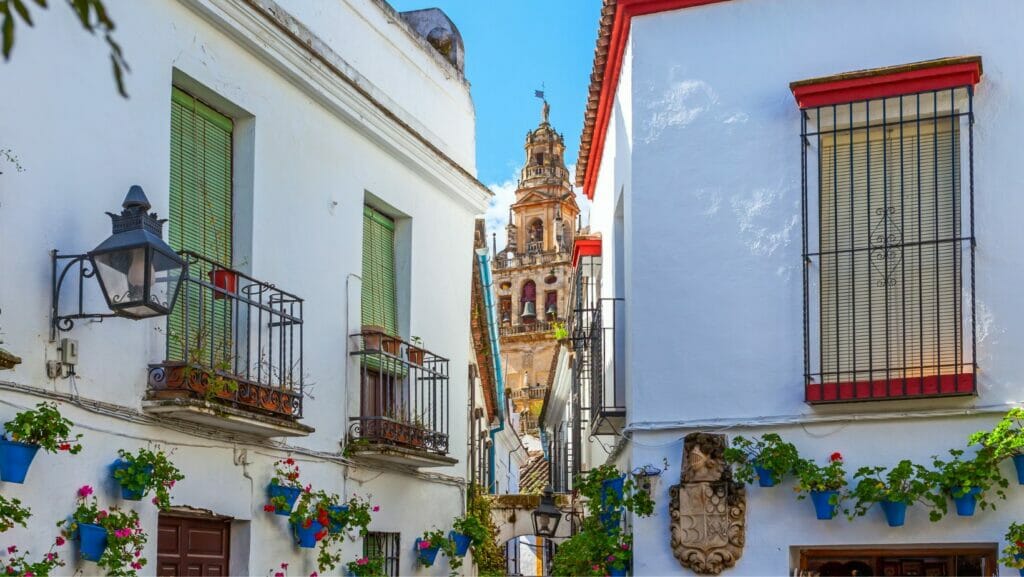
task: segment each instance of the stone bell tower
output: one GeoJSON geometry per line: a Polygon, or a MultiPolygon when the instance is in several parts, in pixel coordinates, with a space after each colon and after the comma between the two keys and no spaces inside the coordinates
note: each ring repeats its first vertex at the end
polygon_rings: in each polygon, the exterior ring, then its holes
{"type": "Polygon", "coordinates": [[[548,387],[557,348],[554,332],[559,323],[563,323],[567,313],[571,251],[579,209],[564,161],[564,138],[549,123],[550,105],[544,101],[540,125],[527,133],[524,146],[526,158],[520,175],[514,203],[510,209],[507,247],[496,255],[494,278],[498,296],[501,347],[506,374],[505,380],[517,411],[521,417],[521,432],[531,433],[537,431],[537,418],[548,387]]]}

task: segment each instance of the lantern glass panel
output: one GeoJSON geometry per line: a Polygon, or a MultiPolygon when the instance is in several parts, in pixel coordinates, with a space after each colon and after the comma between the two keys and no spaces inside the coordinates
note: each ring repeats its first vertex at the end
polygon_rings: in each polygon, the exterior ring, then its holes
{"type": "Polygon", "coordinates": [[[146,247],[136,247],[95,254],[93,258],[109,305],[114,310],[132,308],[141,303],[145,303],[146,263],[146,247]]]}
{"type": "Polygon", "coordinates": [[[168,314],[173,308],[182,271],[181,262],[177,259],[152,248],[151,264],[152,284],[149,297],[150,306],[168,314]]]}

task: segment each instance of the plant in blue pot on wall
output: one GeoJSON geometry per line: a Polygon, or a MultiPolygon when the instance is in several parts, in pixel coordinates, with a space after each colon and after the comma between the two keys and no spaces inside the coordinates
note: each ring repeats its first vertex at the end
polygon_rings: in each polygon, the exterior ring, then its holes
{"type": "Polygon", "coordinates": [[[834,517],[842,498],[841,490],[847,485],[842,455],[838,452],[830,454],[828,466],[820,466],[812,460],[800,459],[795,468],[798,481],[795,489],[799,494],[798,499],[803,499],[809,494],[814,505],[817,519],[822,520],[829,520],[834,517]]]}
{"type": "Polygon", "coordinates": [[[78,505],[68,520],[57,523],[63,527],[62,534],[79,541],[81,558],[95,562],[109,575],[124,577],[137,577],[138,572],[148,563],[142,555],[147,539],[146,533],[142,530],[139,517],[137,512],[116,507],[105,509],[99,507],[91,486],[85,485],[78,490],[77,497],[78,505]]]}
{"type": "Polygon", "coordinates": [[[264,507],[264,511],[273,512],[279,515],[288,516],[302,491],[303,487],[299,478],[300,472],[296,461],[290,457],[274,462],[275,473],[268,486],[268,494],[270,503],[264,507]]]}
{"type": "MultiPolygon", "coordinates": [[[[1000,472],[998,463],[991,458],[991,453],[986,450],[979,451],[973,458],[963,459],[964,450],[950,449],[951,460],[947,462],[933,456],[933,470],[931,474],[933,484],[943,493],[952,496],[958,516],[972,516],[979,504],[982,509],[995,508],[992,498],[993,494],[1005,500],[1006,496],[1004,490],[1009,484],[1000,472]]],[[[945,499],[942,498],[942,508],[945,513],[945,499]]]]}
{"type": "Polygon", "coordinates": [[[845,513],[851,521],[857,517],[865,515],[876,503],[881,508],[890,527],[899,527],[904,525],[907,507],[917,503],[921,503],[931,507],[931,521],[940,520],[945,507],[939,505],[938,500],[945,502],[945,496],[938,494],[931,483],[929,473],[927,469],[908,460],[903,460],[888,470],[884,467],[862,467],[853,475],[856,484],[847,497],[856,501],[851,509],[845,509],[845,513]]]}
{"type": "Polygon", "coordinates": [[[982,446],[984,451],[988,452],[991,459],[998,463],[1010,459],[1015,467],[1018,483],[1024,485],[1024,408],[1019,407],[1010,410],[991,431],[981,431],[973,434],[969,440],[971,445],[977,444],[982,446]]]}
{"type": "Polygon", "coordinates": [[[17,413],[14,419],[5,423],[3,436],[0,440],[0,480],[7,482],[23,483],[26,475],[36,453],[40,449],[50,453],[68,452],[76,455],[83,447],[77,442],[82,435],[72,433],[72,422],[62,416],[54,403],[39,403],[34,410],[29,410],[17,413]]]}
{"type": "Polygon", "coordinates": [[[435,563],[438,553],[443,550],[447,552],[451,543],[444,532],[438,529],[424,532],[422,536],[416,539],[415,544],[415,549],[417,556],[418,563],[424,567],[430,567],[435,563]]]}
{"type": "Polygon", "coordinates": [[[140,500],[152,490],[155,494],[151,501],[163,511],[170,506],[170,491],[178,481],[184,480],[184,476],[169,459],[166,453],[158,448],[154,451],[143,448],[132,454],[123,449],[118,450],[119,458],[112,464],[112,476],[121,485],[122,498],[126,500],[140,500]]]}
{"type": "Polygon", "coordinates": [[[1003,557],[1000,558],[1000,562],[1006,566],[1018,569],[1021,576],[1024,577],[1024,524],[1012,523],[1004,537],[1007,545],[1003,550],[1003,557]]]}
{"type": "Polygon", "coordinates": [[[741,436],[733,437],[730,447],[725,450],[724,459],[735,467],[735,478],[742,483],[751,484],[756,479],[760,487],[773,487],[782,480],[784,476],[792,472],[800,459],[797,449],[790,443],[783,441],[779,434],[769,433],[751,441],[741,436]]]}

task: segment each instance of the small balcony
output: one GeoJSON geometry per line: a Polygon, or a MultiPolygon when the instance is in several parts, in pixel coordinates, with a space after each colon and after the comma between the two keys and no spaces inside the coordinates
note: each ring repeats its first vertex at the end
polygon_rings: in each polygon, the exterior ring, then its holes
{"type": "Polygon", "coordinates": [[[528,244],[526,253],[515,254],[507,253],[502,257],[494,259],[493,265],[496,270],[500,270],[539,265],[545,265],[555,263],[568,262],[570,257],[570,252],[563,250],[559,250],[543,252],[541,250],[540,242],[535,241],[528,244]]]}
{"type": "Polygon", "coordinates": [[[459,461],[448,456],[450,420],[449,389],[449,360],[433,353],[420,346],[383,333],[368,331],[351,336],[352,354],[358,364],[360,380],[360,414],[350,419],[346,454],[352,458],[386,462],[416,467],[441,467],[455,464],[459,461]]]}
{"type": "Polygon", "coordinates": [[[521,323],[514,324],[508,323],[501,324],[499,328],[499,337],[509,337],[533,335],[540,333],[546,333],[553,334],[556,324],[564,323],[564,319],[554,319],[550,321],[545,321],[537,320],[533,322],[521,323]]]}
{"type": "Polygon", "coordinates": [[[625,424],[626,411],[623,366],[624,345],[620,341],[620,335],[623,312],[622,299],[598,298],[584,304],[589,307],[576,309],[570,330],[572,343],[577,359],[574,374],[577,390],[584,402],[588,402],[589,406],[583,408],[587,415],[592,435],[617,435],[625,424]]]}
{"type": "Polygon", "coordinates": [[[148,390],[142,407],[149,413],[197,423],[221,429],[265,437],[306,436],[314,429],[299,423],[303,410],[303,301],[299,297],[194,253],[180,252],[186,262],[174,310],[167,316],[165,362],[149,365],[148,390]]]}

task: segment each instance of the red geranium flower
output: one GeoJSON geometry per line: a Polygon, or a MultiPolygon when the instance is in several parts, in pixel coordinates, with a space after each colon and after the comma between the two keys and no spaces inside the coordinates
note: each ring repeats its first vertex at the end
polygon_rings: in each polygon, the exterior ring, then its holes
{"type": "Polygon", "coordinates": [[[275,511],[275,506],[271,504],[269,504],[264,506],[264,508],[263,508],[265,512],[271,512],[275,511]]]}
{"type": "Polygon", "coordinates": [[[838,452],[835,452],[831,454],[829,458],[830,462],[842,461],[843,459],[842,455],[838,452]]]}
{"type": "Polygon", "coordinates": [[[286,464],[290,465],[294,465],[295,463],[294,459],[292,458],[287,458],[285,461],[286,464]]]}

